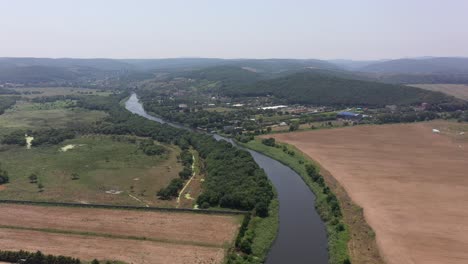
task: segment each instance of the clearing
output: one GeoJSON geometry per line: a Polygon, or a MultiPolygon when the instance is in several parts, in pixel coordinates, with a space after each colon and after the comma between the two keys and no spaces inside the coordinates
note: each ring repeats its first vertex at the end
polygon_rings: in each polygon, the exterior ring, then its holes
{"type": "Polygon", "coordinates": [[[277,140],[294,145],[316,161],[333,175],[344,188],[354,202],[363,208],[366,220],[376,233],[376,239],[381,255],[388,264],[441,263],[468,263],[468,257],[468,211],[466,207],[468,200],[468,140],[467,136],[468,124],[442,121],[434,121],[422,123],[373,126],[362,126],[272,135],[277,140]],[[441,133],[432,133],[432,128],[439,129],[441,133]]]}
{"type": "Polygon", "coordinates": [[[433,91],[437,91],[451,95],[461,99],[468,100],[468,85],[460,84],[413,84],[409,86],[411,86],[418,87],[424,89],[433,91]]]}
{"type": "Polygon", "coordinates": [[[103,260],[114,260],[133,263],[223,263],[228,248],[232,246],[243,216],[206,214],[177,212],[139,211],[131,210],[80,208],[7,204],[0,204],[0,247],[4,250],[20,250],[35,251],[39,250],[47,254],[64,255],[80,258],[84,260],[91,260],[95,258],[103,260]],[[120,250],[125,247],[125,251],[120,250]]]}
{"type": "Polygon", "coordinates": [[[169,152],[163,155],[149,156],[144,154],[135,142],[139,139],[131,136],[115,136],[93,135],[69,140],[57,145],[27,148],[18,146],[0,146],[0,159],[4,168],[9,172],[10,182],[5,190],[0,192],[0,199],[15,199],[39,201],[55,201],[91,203],[122,204],[143,206],[147,205],[175,207],[175,201],[168,201],[158,200],[155,194],[161,188],[167,186],[172,179],[177,178],[182,166],[177,159],[181,149],[171,145],[164,145],[169,152]],[[34,172],[38,177],[38,181],[44,186],[43,191],[39,191],[37,183],[30,183],[29,177],[34,172]],[[62,149],[71,145],[76,146],[72,149],[67,148],[66,152],[62,149]],[[134,199],[130,195],[138,198],[134,199]]]}

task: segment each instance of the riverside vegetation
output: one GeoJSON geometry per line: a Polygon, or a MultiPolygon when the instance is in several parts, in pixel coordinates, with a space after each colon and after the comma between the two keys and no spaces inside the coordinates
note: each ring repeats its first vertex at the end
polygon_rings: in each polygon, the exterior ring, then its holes
{"type": "Polygon", "coordinates": [[[243,146],[255,150],[277,160],[290,167],[300,175],[309,188],[313,191],[316,196],[316,207],[322,219],[326,224],[328,239],[329,263],[334,264],[344,264],[351,263],[348,251],[347,244],[350,238],[348,227],[344,222],[340,203],[335,195],[326,184],[320,172],[318,165],[312,162],[300,152],[285,144],[277,143],[274,138],[266,138],[264,139],[255,139],[245,143],[239,142],[243,146]]]}

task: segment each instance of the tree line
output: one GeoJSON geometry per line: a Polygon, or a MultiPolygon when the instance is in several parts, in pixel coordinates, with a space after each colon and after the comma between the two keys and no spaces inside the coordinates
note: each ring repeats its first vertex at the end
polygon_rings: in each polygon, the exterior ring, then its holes
{"type": "Polygon", "coordinates": [[[20,97],[14,96],[10,96],[6,97],[0,97],[0,115],[3,114],[4,114],[5,110],[13,106],[19,98],[20,97]]]}
{"type": "MultiPolygon", "coordinates": [[[[250,154],[246,151],[235,148],[229,143],[222,141],[217,141],[209,135],[193,132],[183,129],[175,128],[168,125],[155,122],[126,111],[119,103],[123,98],[127,97],[129,93],[124,93],[107,97],[90,96],[81,97],[76,104],[81,107],[93,110],[101,110],[110,114],[103,122],[83,129],[90,133],[115,134],[130,134],[143,137],[148,137],[158,141],[178,145],[181,149],[185,150],[191,147],[198,152],[204,164],[205,181],[203,185],[203,192],[198,198],[197,203],[203,208],[220,206],[226,208],[245,210],[255,210],[259,216],[266,216],[268,212],[268,207],[274,195],[272,187],[265,173],[255,162],[250,154]]],[[[169,184],[171,192],[180,187],[182,179],[176,179],[169,184]]],[[[152,108],[148,107],[147,111],[152,112],[152,108]]],[[[151,98],[144,98],[150,101],[151,98]]]]}
{"type": "Polygon", "coordinates": [[[81,263],[80,259],[58,255],[60,256],[46,255],[39,251],[33,253],[25,251],[6,251],[0,250],[0,261],[3,261],[13,263],[36,264],[79,264],[81,263]]]}
{"type": "Polygon", "coordinates": [[[3,184],[7,183],[9,182],[9,178],[8,173],[7,171],[3,169],[1,163],[0,164],[0,185],[3,184]]]}

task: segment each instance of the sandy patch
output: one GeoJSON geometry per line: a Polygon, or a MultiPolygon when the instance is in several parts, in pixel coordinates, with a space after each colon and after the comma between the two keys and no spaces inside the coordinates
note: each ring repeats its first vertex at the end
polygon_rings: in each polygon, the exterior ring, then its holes
{"type": "Polygon", "coordinates": [[[60,148],[60,151],[64,152],[68,152],[66,151],[71,150],[77,147],[82,146],[84,145],[82,144],[69,144],[60,148]]]}
{"type": "Polygon", "coordinates": [[[26,144],[27,149],[31,149],[32,143],[32,142],[34,139],[34,137],[26,135],[25,134],[26,144]]]}
{"type": "Polygon", "coordinates": [[[273,135],[277,140],[292,144],[316,160],[329,171],[345,189],[355,203],[363,207],[366,220],[376,233],[376,238],[381,254],[388,264],[443,263],[468,263],[468,168],[468,143],[455,139],[448,135],[444,135],[444,126],[449,124],[439,122],[377,126],[364,126],[273,135]],[[441,133],[432,133],[433,128],[440,129],[441,133]]]}

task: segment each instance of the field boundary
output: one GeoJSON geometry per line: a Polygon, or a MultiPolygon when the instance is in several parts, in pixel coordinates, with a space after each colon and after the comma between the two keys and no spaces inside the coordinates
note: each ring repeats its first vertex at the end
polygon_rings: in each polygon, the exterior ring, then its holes
{"type": "Polygon", "coordinates": [[[203,247],[218,248],[226,248],[226,246],[207,243],[197,242],[190,242],[179,240],[163,239],[159,239],[155,238],[126,235],[120,235],[104,233],[90,232],[86,231],[66,230],[50,228],[43,228],[25,227],[9,225],[0,225],[0,229],[9,229],[16,230],[31,231],[47,233],[58,234],[71,235],[91,237],[97,237],[113,239],[133,240],[154,242],[161,243],[183,245],[191,245],[203,247]]]}
{"type": "Polygon", "coordinates": [[[20,204],[25,205],[48,206],[68,207],[85,208],[108,209],[130,210],[151,211],[167,212],[184,213],[212,214],[225,215],[247,215],[250,213],[246,211],[222,210],[193,209],[185,208],[179,208],[157,207],[132,206],[118,205],[96,204],[67,203],[65,202],[42,202],[38,201],[6,200],[0,200],[0,204],[20,204]]]}

